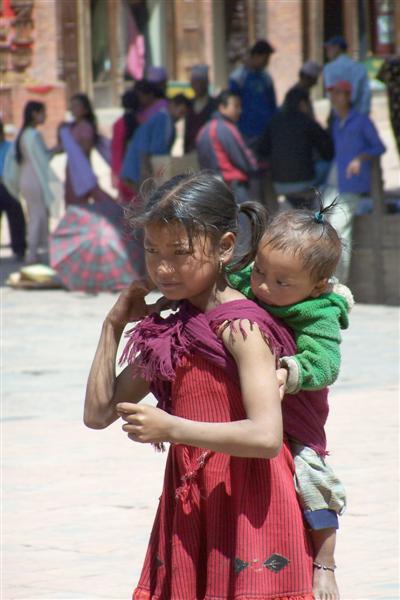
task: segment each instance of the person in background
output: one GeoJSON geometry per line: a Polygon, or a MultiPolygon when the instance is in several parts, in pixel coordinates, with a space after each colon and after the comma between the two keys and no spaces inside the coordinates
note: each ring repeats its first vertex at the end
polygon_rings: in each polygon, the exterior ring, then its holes
{"type": "Polygon", "coordinates": [[[249,176],[258,170],[258,164],[253,154],[246,145],[237,125],[241,112],[241,101],[239,95],[229,90],[225,90],[217,97],[217,111],[214,116],[199,132],[196,143],[199,161],[201,169],[210,169],[220,174],[225,182],[231,189],[238,204],[249,200],[249,176]]]}
{"type": "Polygon", "coordinates": [[[305,91],[308,97],[307,102],[307,112],[311,118],[315,119],[314,109],[312,103],[310,96],[311,89],[317,84],[319,77],[322,71],[322,67],[316,61],[309,60],[304,63],[301,68],[299,72],[299,80],[291,89],[298,88],[305,91]]]}
{"type": "Polygon", "coordinates": [[[362,114],[368,115],[371,107],[371,92],[366,68],[362,63],[352,60],[346,53],[347,47],[347,43],[342,36],[334,36],[325,43],[326,52],[329,61],[323,68],[324,85],[327,90],[338,81],[346,81],[350,83],[352,91],[351,99],[353,109],[362,114]]]}
{"type": "Polygon", "coordinates": [[[138,95],[134,89],[130,89],[125,92],[122,97],[122,106],[124,109],[124,114],[114,123],[111,144],[111,169],[113,186],[118,190],[118,196],[120,201],[127,202],[132,198],[132,190],[124,184],[120,179],[120,174],[127,146],[135,131],[138,126],[137,113],[139,106],[138,95]]]}
{"type": "Polygon", "coordinates": [[[187,97],[182,94],[179,94],[168,101],[167,107],[160,110],[137,128],[127,148],[121,171],[121,179],[135,191],[141,182],[147,177],[151,175],[151,167],[149,163],[150,157],[154,155],[164,155],[169,153],[175,139],[175,122],[185,117],[190,106],[190,102],[187,97]]]}
{"type": "Polygon", "coordinates": [[[346,283],[349,275],[353,220],[357,205],[362,194],[369,194],[371,190],[371,160],[385,152],[385,148],[371,119],[366,115],[355,110],[352,105],[352,87],[348,81],[338,81],[328,89],[334,113],[332,129],[335,151],[334,169],[328,178],[329,184],[325,196],[327,204],[334,197],[339,194],[339,202],[337,207],[330,218],[330,222],[340,235],[345,245],[336,274],[341,283],[346,283]]]}
{"type": "Polygon", "coordinates": [[[260,138],[277,108],[274,86],[270,74],[265,70],[269,63],[271,55],[275,50],[267,40],[258,40],[250,50],[249,56],[246,64],[238,67],[231,74],[229,80],[229,89],[241,98],[242,110],[238,125],[247,145],[253,149],[257,147],[260,138]]]}
{"type": "MultiPolygon", "coordinates": [[[[72,96],[70,109],[73,116],[73,121],[68,126],[71,135],[74,140],[79,146],[90,163],[91,152],[95,148],[99,141],[99,136],[96,117],[90,101],[87,95],[80,93],[72,96]]],[[[89,193],[82,196],[78,195],[74,188],[71,176],[71,170],[70,159],[68,159],[66,170],[65,189],[65,201],[66,205],[87,203],[90,199],[97,200],[101,200],[108,196],[97,184],[89,193]]]]}
{"type": "Polygon", "coordinates": [[[304,207],[312,209],[315,201],[315,193],[310,194],[312,188],[318,185],[316,178],[315,158],[316,152],[324,161],[332,161],[334,153],[333,143],[330,134],[319,125],[309,114],[309,95],[307,91],[299,86],[295,86],[287,93],[281,110],[274,115],[266,129],[259,145],[258,151],[261,156],[269,161],[271,168],[273,184],[277,194],[284,194],[294,208],[304,207]]]}
{"type": "Polygon", "coordinates": [[[376,78],[385,83],[389,102],[389,107],[390,119],[399,154],[400,156],[400,55],[387,57],[381,66],[376,78]]]}
{"type": "Polygon", "coordinates": [[[165,99],[167,90],[168,78],[168,74],[166,68],[162,66],[150,66],[147,70],[146,74],[146,78],[148,82],[154,84],[155,89],[157,98],[165,99]]]}
{"type": "Polygon", "coordinates": [[[52,190],[52,184],[56,179],[50,167],[50,160],[58,148],[48,149],[37,127],[45,123],[46,115],[46,108],[43,103],[35,101],[28,101],[24,108],[23,123],[15,142],[14,151],[6,156],[3,175],[4,183],[11,194],[17,198],[21,194],[25,200],[28,214],[28,243],[26,259],[27,264],[47,261],[49,226],[49,212],[53,207],[57,199],[52,190]]]}
{"type": "Polygon", "coordinates": [[[194,98],[185,120],[185,140],[184,145],[185,153],[192,152],[196,147],[196,138],[198,133],[201,128],[211,117],[216,108],[215,99],[209,95],[209,82],[208,73],[209,69],[207,65],[197,65],[192,67],[190,84],[194,92],[194,98]]]}
{"type": "Polygon", "coordinates": [[[168,102],[166,98],[158,96],[157,88],[155,84],[146,80],[141,80],[136,83],[134,87],[135,92],[137,95],[139,103],[139,110],[137,115],[137,119],[140,125],[148,120],[155,114],[161,110],[167,108],[168,102]]]}
{"type": "Polygon", "coordinates": [[[0,119],[0,222],[3,211],[6,213],[10,232],[11,247],[14,257],[21,262],[24,259],[26,250],[26,226],[24,214],[20,202],[13,196],[9,192],[3,183],[3,175],[5,156],[10,150],[12,144],[5,139],[3,122],[0,119]]]}

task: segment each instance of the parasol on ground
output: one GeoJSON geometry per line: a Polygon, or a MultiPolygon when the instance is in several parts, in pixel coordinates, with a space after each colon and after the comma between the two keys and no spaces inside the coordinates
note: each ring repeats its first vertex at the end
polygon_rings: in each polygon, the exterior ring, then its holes
{"type": "Polygon", "coordinates": [[[124,225],[123,212],[120,206],[110,199],[82,206],[74,205],[69,207],[50,239],[50,264],[57,272],[61,281],[67,289],[94,293],[107,290],[121,290],[135,280],[142,277],[144,273],[143,251],[141,242],[134,239],[133,234],[128,234],[124,225]]]}

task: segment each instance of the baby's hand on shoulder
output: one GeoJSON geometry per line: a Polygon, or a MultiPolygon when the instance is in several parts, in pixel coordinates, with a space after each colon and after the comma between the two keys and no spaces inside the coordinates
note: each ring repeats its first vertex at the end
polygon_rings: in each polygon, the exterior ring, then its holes
{"type": "Polygon", "coordinates": [[[283,368],[278,368],[276,371],[276,375],[278,383],[280,399],[282,401],[285,395],[288,376],[288,372],[287,369],[283,368]]]}

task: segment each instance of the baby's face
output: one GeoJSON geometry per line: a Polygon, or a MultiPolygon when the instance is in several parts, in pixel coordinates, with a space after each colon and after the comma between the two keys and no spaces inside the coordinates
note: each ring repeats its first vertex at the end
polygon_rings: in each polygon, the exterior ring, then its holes
{"type": "Polygon", "coordinates": [[[309,297],[319,296],[322,291],[311,277],[310,273],[304,269],[300,257],[289,252],[272,248],[267,245],[259,247],[255,260],[251,278],[251,287],[253,292],[258,299],[266,304],[274,306],[287,306],[302,301],[309,297]]]}

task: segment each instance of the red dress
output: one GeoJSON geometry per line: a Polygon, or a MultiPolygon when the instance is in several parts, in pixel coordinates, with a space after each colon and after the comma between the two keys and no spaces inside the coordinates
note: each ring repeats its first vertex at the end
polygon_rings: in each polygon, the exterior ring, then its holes
{"type": "MultiPolygon", "coordinates": [[[[278,457],[271,460],[239,458],[182,445],[172,445],[169,451],[162,494],[139,583],[133,595],[133,600],[254,600],[273,599],[312,600],[312,556],[310,544],[305,530],[293,483],[293,463],[289,449],[284,445],[278,457]]],[[[245,418],[238,376],[229,379],[224,370],[196,353],[192,353],[177,369],[175,380],[172,385],[172,414],[197,421],[224,422],[245,418]]]]}

